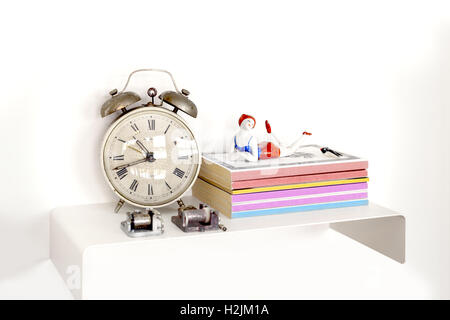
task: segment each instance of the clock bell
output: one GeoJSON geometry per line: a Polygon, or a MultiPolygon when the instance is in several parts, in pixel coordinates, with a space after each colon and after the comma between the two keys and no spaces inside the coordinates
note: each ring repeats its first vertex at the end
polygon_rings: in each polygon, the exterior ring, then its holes
{"type": "Polygon", "coordinates": [[[178,89],[171,73],[165,70],[157,69],[139,69],[132,72],[129,76],[124,88],[119,93],[116,88],[109,92],[112,97],[103,104],[101,108],[101,116],[105,117],[120,110],[124,113],[129,111],[128,107],[142,100],[141,98],[137,93],[130,91],[125,91],[127,88],[131,78],[136,72],[160,72],[168,74],[176,91],[164,91],[157,97],[161,100],[159,103],[155,103],[155,98],[157,95],[157,90],[152,87],[148,89],[147,93],[151,100],[137,107],[149,107],[147,106],[162,107],[164,103],[172,107],[175,114],[180,110],[192,117],[196,118],[198,113],[196,105],[188,98],[190,92],[185,89],[178,89]]]}

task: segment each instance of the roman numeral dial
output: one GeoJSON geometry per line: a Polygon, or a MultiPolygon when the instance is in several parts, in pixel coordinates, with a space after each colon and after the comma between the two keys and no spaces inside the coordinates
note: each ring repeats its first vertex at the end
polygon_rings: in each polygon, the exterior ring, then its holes
{"type": "Polygon", "coordinates": [[[136,191],[139,184],[139,183],[135,178],[131,184],[129,189],[133,191],[136,191]]]}
{"type": "Polygon", "coordinates": [[[149,107],[142,107],[128,112],[113,123],[103,146],[103,165],[108,182],[113,189],[122,199],[136,206],[145,207],[156,207],[165,205],[179,199],[191,186],[198,174],[200,159],[198,147],[191,130],[180,117],[172,112],[161,108],[149,107]]]}
{"type": "Polygon", "coordinates": [[[131,127],[134,131],[135,132],[139,132],[139,129],[137,125],[135,124],[137,123],[133,123],[132,125],[131,123],[131,127]]]}
{"type": "Polygon", "coordinates": [[[149,121],[148,119],[148,124],[149,130],[154,131],[155,129],[156,124],[156,120],[154,119],[150,119],[149,121]]]}
{"type": "Polygon", "coordinates": [[[182,170],[178,168],[174,168],[176,169],[173,172],[173,174],[179,178],[182,178],[184,176],[185,172],[182,170]]]}
{"type": "Polygon", "coordinates": [[[121,180],[127,176],[128,172],[127,168],[123,168],[119,170],[118,169],[117,174],[118,178],[121,180]]]}

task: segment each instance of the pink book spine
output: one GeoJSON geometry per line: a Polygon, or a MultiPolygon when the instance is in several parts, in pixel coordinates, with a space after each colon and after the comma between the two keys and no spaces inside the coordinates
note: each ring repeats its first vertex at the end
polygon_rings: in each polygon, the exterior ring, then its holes
{"type": "Polygon", "coordinates": [[[279,168],[267,168],[260,170],[238,171],[231,173],[231,179],[234,183],[234,181],[269,178],[276,177],[280,177],[312,174],[337,172],[342,171],[359,170],[368,168],[368,161],[358,161],[354,162],[350,162],[327,164],[303,166],[279,168]]]}
{"type": "Polygon", "coordinates": [[[368,176],[367,170],[356,170],[352,171],[348,171],[328,173],[317,174],[309,175],[302,175],[282,177],[269,178],[263,179],[259,179],[245,180],[232,182],[232,189],[242,189],[260,187],[276,186],[281,185],[294,184],[323,181],[336,180],[348,179],[366,177],[368,176]]]}
{"type": "Polygon", "coordinates": [[[296,199],[280,201],[266,202],[261,202],[252,204],[238,205],[232,206],[232,212],[236,212],[253,210],[273,208],[294,206],[303,205],[324,203],[342,201],[346,201],[360,199],[364,199],[368,197],[368,195],[365,191],[365,193],[358,193],[338,195],[309,198],[296,199]]]}
{"type": "Polygon", "coordinates": [[[350,191],[363,190],[368,188],[368,184],[365,182],[361,183],[357,183],[327,186],[307,188],[284,190],[253,193],[232,195],[232,203],[247,201],[255,201],[272,199],[276,202],[276,198],[293,197],[299,196],[318,195],[326,193],[343,192],[350,191]]]}

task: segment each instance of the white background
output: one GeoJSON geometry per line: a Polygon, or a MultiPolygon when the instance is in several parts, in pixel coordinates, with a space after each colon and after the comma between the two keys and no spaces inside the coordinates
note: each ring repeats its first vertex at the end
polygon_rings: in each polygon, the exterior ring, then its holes
{"type": "MultiPolygon", "coordinates": [[[[355,268],[356,257],[342,253],[343,260],[333,251],[347,283],[337,290],[332,280],[322,290],[309,281],[297,297],[327,297],[331,289],[335,297],[358,297],[358,283],[372,280],[375,272],[389,278],[400,273],[410,275],[413,282],[421,284],[401,289],[385,280],[378,288],[376,298],[396,297],[450,298],[450,179],[449,160],[450,112],[450,6],[438,1],[254,1],[179,1],[92,1],[86,2],[17,1],[0,5],[1,48],[0,55],[1,168],[0,201],[0,297],[47,297],[46,288],[52,280],[36,280],[27,273],[30,267],[48,259],[48,213],[56,206],[110,201],[114,199],[102,177],[99,161],[100,141],[112,118],[102,119],[99,114],[101,105],[112,88],[121,89],[129,72],[144,67],[162,68],[171,71],[180,87],[189,89],[193,100],[199,108],[199,118],[193,123],[204,150],[220,149],[236,128],[239,115],[244,112],[254,115],[261,134],[265,118],[271,121],[273,131],[287,140],[306,129],[314,134],[309,140],[368,158],[370,170],[370,200],[405,214],[407,221],[407,263],[402,266],[363,266],[355,268]]],[[[163,78],[153,81],[143,76],[136,78],[138,92],[150,85],[157,85],[161,90],[171,88],[163,78]]],[[[319,240],[311,241],[309,252],[326,252],[327,248],[319,240]]],[[[322,267],[321,272],[332,272],[333,266],[322,267]]]]}

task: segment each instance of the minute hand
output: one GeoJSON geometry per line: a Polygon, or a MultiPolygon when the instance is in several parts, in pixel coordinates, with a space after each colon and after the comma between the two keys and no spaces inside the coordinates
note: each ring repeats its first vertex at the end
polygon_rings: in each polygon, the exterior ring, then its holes
{"type": "Polygon", "coordinates": [[[138,164],[143,163],[147,161],[147,158],[142,158],[144,159],[137,160],[133,162],[126,164],[121,165],[114,168],[111,170],[119,170],[123,168],[125,168],[138,164]]]}

